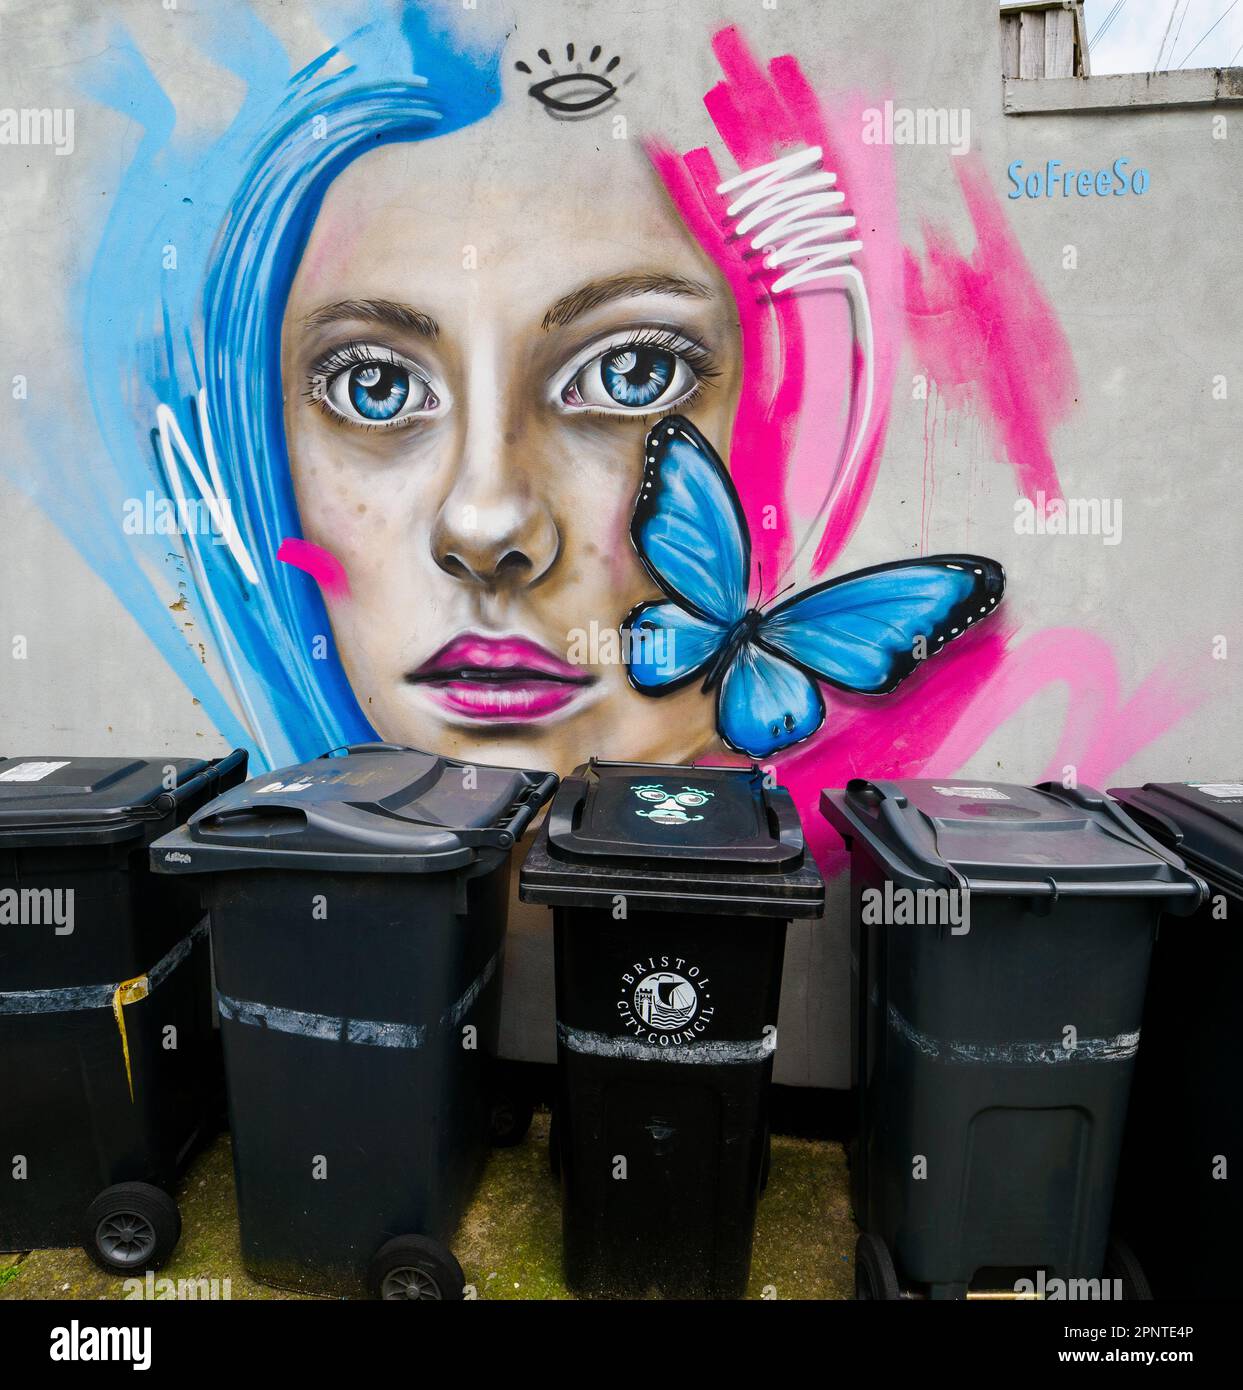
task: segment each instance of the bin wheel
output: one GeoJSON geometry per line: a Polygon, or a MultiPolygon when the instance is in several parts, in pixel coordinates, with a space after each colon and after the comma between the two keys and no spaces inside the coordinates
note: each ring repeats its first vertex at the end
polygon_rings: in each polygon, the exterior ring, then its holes
{"type": "Polygon", "coordinates": [[[491,1142],[494,1147],[513,1147],[523,1143],[533,1118],[534,1106],[528,1098],[521,1098],[509,1093],[499,1093],[493,1096],[491,1109],[490,1132],[491,1142]]]}
{"type": "Polygon", "coordinates": [[[855,1250],[855,1298],[860,1301],[896,1301],[900,1299],[901,1291],[895,1267],[887,1245],[881,1238],[873,1234],[865,1233],[858,1238],[855,1250]]]}
{"type": "Polygon", "coordinates": [[[1153,1297],[1150,1284],[1137,1257],[1128,1245],[1116,1238],[1111,1240],[1106,1252],[1103,1271],[1103,1278],[1120,1281],[1123,1301],[1152,1301],[1153,1297]]]}
{"type": "Polygon", "coordinates": [[[561,1156],[559,1144],[559,1128],[555,1109],[551,1114],[548,1141],[548,1162],[550,1171],[553,1177],[559,1179],[561,1172],[561,1156]]]}
{"type": "Polygon", "coordinates": [[[86,1210],[84,1249],[96,1263],[110,1272],[130,1274],[160,1268],[172,1255],[181,1234],[181,1218],[175,1201],[159,1187],[142,1182],[129,1182],[111,1186],[99,1194],[86,1210]]]}
{"type": "Polygon", "coordinates": [[[762,1194],[767,1188],[771,1170],[771,1133],[766,1129],[761,1162],[759,1190],[762,1194]]]}
{"type": "Polygon", "coordinates": [[[368,1283],[372,1296],[381,1301],[412,1300],[435,1301],[462,1301],[465,1279],[460,1264],[446,1247],[426,1237],[406,1234],[390,1240],[377,1252],[369,1268],[368,1283]]]}

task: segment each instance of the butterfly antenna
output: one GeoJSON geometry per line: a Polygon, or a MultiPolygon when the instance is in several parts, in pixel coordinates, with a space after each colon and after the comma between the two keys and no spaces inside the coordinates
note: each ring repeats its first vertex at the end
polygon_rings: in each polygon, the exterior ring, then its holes
{"type": "Polygon", "coordinates": [[[770,604],[776,601],[783,594],[796,587],[796,581],[792,581],[775,593],[769,601],[770,604]]]}

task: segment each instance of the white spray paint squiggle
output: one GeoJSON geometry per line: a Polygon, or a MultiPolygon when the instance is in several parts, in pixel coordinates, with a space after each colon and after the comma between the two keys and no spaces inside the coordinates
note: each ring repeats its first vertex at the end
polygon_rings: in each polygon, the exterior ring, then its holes
{"type": "Polygon", "coordinates": [[[841,282],[851,297],[863,356],[863,399],[851,440],[827,486],[823,500],[799,544],[789,568],[798,581],[810,578],[811,546],[843,485],[851,478],[872,416],[875,372],[872,318],[863,274],[850,260],[864,245],[856,235],[857,217],[840,210],[847,195],[836,187],[838,175],[821,167],[822,149],[816,146],[800,150],[719,183],[717,192],[723,196],[743,190],[727,208],[727,216],[739,219],[733,231],[742,238],[752,233],[751,249],[765,253],[763,265],[774,271],[789,265],[770,286],[774,295],[822,281],[841,282]]]}

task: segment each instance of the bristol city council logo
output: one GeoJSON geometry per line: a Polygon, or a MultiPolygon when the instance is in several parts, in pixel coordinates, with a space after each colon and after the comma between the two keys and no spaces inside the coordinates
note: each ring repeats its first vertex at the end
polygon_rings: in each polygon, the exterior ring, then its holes
{"type": "Polygon", "coordinates": [[[699,966],[679,957],[661,956],[634,963],[622,976],[618,1010],[622,1024],[639,1039],[664,1047],[690,1042],[705,1031],[714,1013],[708,979],[699,966]]]}
{"type": "Polygon", "coordinates": [[[698,995],[693,985],[677,972],[662,971],[649,974],[636,987],[633,994],[634,1012],[645,1022],[657,1028],[671,1030],[680,1028],[692,1019],[698,1007],[698,995]]]}

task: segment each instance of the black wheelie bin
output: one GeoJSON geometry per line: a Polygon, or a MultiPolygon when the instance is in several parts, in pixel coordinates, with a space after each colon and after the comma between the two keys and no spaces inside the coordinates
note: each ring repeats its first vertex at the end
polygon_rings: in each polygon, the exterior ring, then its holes
{"type": "Polygon", "coordinates": [[[1206,886],[1104,796],[1089,788],[910,780],[872,782],[856,778],[844,791],[824,791],[821,809],[851,850],[854,1077],[859,1099],[859,1133],[851,1155],[852,1199],[861,1235],[855,1256],[858,1297],[897,1299],[905,1290],[942,1298],[1000,1294],[1069,1298],[1148,1296],[1131,1252],[1110,1241],[1110,1218],[1152,944],[1161,911],[1193,912],[1206,886]]]}
{"type": "Polygon", "coordinates": [[[757,1201],[764,1180],[768,1142],[768,1106],[787,921],[821,915],[824,889],[788,791],[766,784],[762,770],[593,762],[564,780],[520,872],[520,897],[554,908],[558,1073],[553,1161],[562,1178],[564,1275],[572,1290],[590,1295],[736,1298],[746,1290],[757,1201]]]}
{"type": "Polygon", "coordinates": [[[188,1156],[218,1129],[222,1106],[222,1081],[210,989],[209,946],[197,892],[149,873],[148,845],[220,791],[245,778],[247,753],[240,749],[220,759],[38,756],[0,761],[0,1251],[81,1244],[96,1262],[113,1273],[140,1274],[166,1262],[180,1235],[180,1219],[173,1193],[188,1156]]]}
{"type": "Polygon", "coordinates": [[[1157,1298],[1243,1299],[1243,1105],[1240,1100],[1243,1051],[1239,1030],[1239,988],[1243,973],[1243,781],[1151,784],[1110,790],[1134,819],[1208,882],[1211,897],[1192,918],[1163,920],[1154,951],[1135,1086],[1120,1170],[1115,1223],[1141,1260],[1157,1298]]]}
{"type": "Polygon", "coordinates": [[[553,774],[466,763],[388,744],[367,743],[259,777],[213,802],[151,848],[153,866],[170,874],[202,874],[213,939],[244,1263],[255,1278],[308,1292],[386,1299],[455,1300],[463,1297],[464,1276],[449,1246],[478,1177],[488,1147],[512,846],[557,785],[553,774]]]}

